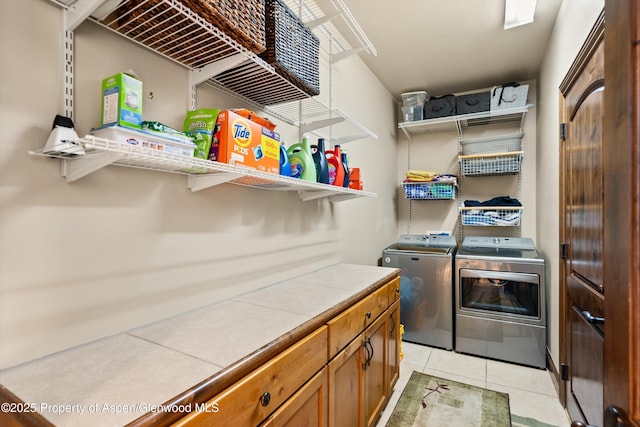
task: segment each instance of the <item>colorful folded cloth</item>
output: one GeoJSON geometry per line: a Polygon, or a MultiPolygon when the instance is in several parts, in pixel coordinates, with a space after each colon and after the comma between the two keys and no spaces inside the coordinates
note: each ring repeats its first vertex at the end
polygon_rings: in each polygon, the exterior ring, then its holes
{"type": "Polygon", "coordinates": [[[433,181],[438,174],[438,173],[433,171],[413,170],[408,170],[406,173],[406,180],[412,182],[424,182],[433,181]]]}
{"type": "Polygon", "coordinates": [[[433,182],[431,181],[454,183],[452,184],[457,184],[457,178],[455,175],[447,174],[440,174],[436,172],[432,171],[414,170],[410,170],[406,172],[406,177],[404,182],[433,182]]]}

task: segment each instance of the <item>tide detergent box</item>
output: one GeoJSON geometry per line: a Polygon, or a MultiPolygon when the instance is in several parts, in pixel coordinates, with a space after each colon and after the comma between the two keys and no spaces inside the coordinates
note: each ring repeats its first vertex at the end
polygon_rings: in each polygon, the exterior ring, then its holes
{"type": "Polygon", "coordinates": [[[124,73],[120,73],[102,80],[102,97],[101,126],[116,124],[125,127],[140,129],[142,122],[142,105],[143,99],[142,82],[135,77],[124,73]]]}
{"type": "Polygon", "coordinates": [[[222,162],[234,165],[241,165],[265,172],[279,174],[280,160],[280,135],[229,110],[223,110],[218,115],[216,122],[216,128],[209,155],[209,160],[222,162]]]}

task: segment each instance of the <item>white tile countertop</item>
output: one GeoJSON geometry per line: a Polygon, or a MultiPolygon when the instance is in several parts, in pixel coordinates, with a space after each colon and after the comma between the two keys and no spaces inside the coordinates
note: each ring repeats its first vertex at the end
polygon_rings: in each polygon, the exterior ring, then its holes
{"type": "Polygon", "coordinates": [[[109,426],[124,425],[149,412],[161,410],[160,406],[213,376],[222,377],[231,366],[240,364],[251,355],[338,305],[358,299],[397,274],[397,269],[349,264],[335,264],[307,274],[273,284],[184,314],[33,361],[0,372],[0,384],[56,426],[109,426]]]}

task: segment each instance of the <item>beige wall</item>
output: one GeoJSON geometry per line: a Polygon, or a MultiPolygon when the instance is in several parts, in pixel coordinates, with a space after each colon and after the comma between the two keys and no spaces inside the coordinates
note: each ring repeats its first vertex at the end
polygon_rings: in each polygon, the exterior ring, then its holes
{"type": "MultiPolygon", "coordinates": [[[[60,161],[27,154],[44,146],[55,114],[61,113],[61,9],[46,0],[0,1],[0,49],[4,57],[0,65],[0,122],[3,145],[0,158],[0,368],[5,368],[167,317],[339,261],[376,265],[383,244],[395,238],[395,136],[394,105],[390,95],[356,56],[336,64],[331,98],[327,86],[328,72],[322,71],[323,97],[380,136],[346,144],[353,165],[362,167],[366,190],[378,194],[378,198],[364,198],[332,204],[326,200],[302,202],[297,194],[257,190],[226,184],[191,193],[185,176],[110,166],[69,184],[60,176],[60,161]]],[[[91,23],[84,23],[75,31],[75,125],[80,136],[98,123],[101,78],[132,68],[143,80],[145,93],[154,92],[153,100],[145,99],[143,117],[180,128],[188,105],[188,70],[91,23]]],[[[205,85],[197,89],[197,107],[244,107],[241,103],[205,85]]],[[[278,129],[289,144],[296,142],[299,129],[281,123],[278,129]]]]}
{"type": "Polygon", "coordinates": [[[559,210],[559,86],[604,6],[604,0],[563,0],[543,62],[539,79],[538,110],[537,185],[540,190],[536,194],[538,223],[537,242],[538,248],[546,259],[548,298],[548,307],[549,337],[548,344],[555,366],[559,365],[559,210]]]}

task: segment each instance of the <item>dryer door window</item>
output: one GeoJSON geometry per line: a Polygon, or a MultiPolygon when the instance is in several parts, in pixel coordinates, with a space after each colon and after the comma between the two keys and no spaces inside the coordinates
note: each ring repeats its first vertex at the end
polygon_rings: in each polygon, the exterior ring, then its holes
{"type": "Polygon", "coordinates": [[[462,311],[469,311],[491,313],[540,318],[541,309],[540,286],[540,277],[535,274],[476,270],[461,269],[459,278],[460,294],[459,303],[462,311]]]}

